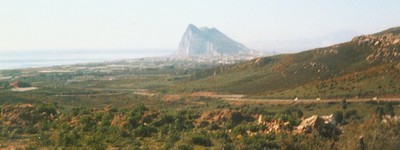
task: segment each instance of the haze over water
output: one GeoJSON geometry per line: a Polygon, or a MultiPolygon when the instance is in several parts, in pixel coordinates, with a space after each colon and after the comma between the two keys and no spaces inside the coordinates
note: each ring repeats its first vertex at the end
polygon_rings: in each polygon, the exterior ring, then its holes
{"type": "Polygon", "coordinates": [[[138,58],[149,57],[166,56],[172,54],[172,50],[61,50],[57,51],[51,50],[39,50],[37,51],[0,51],[0,69],[17,69],[26,68],[43,67],[74,64],[81,63],[101,62],[110,61],[131,59],[138,58]]]}

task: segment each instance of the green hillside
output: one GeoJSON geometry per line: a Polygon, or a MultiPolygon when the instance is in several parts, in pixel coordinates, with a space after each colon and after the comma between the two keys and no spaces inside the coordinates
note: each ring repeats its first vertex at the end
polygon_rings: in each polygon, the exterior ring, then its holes
{"type": "Polygon", "coordinates": [[[179,92],[207,91],[213,91],[221,93],[231,93],[274,98],[291,98],[295,97],[308,98],[330,98],[348,96],[368,97],[375,96],[391,96],[398,95],[400,88],[400,29],[398,26],[376,34],[370,35],[359,36],[348,42],[327,47],[314,49],[294,54],[286,54],[268,57],[260,58],[238,64],[221,66],[215,68],[202,71],[192,75],[192,80],[173,86],[179,92]]]}

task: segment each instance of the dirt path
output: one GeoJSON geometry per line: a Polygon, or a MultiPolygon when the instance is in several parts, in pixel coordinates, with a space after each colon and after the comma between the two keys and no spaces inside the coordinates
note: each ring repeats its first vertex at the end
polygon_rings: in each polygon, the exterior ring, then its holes
{"type": "Polygon", "coordinates": [[[99,96],[111,96],[120,95],[129,94],[127,93],[102,93],[100,94],[61,94],[53,95],[51,96],[60,97],[84,97],[99,96]]]}
{"type": "MultiPolygon", "coordinates": [[[[273,104],[302,104],[321,103],[338,103],[342,102],[342,99],[331,99],[327,100],[321,99],[323,100],[307,99],[302,99],[295,101],[291,99],[257,99],[239,98],[223,98],[224,100],[233,102],[246,103],[254,103],[273,104]]],[[[374,100],[372,101],[381,102],[400,102],[400,98],[385,98],[381,99],[374,100]]],[[[373,98],[366,98],[364,99],[349,99],[345,100],[349,103],[366,102],[373,100],[371,99],[373,98]]]]}
{"type": "MultiPolygon", "coordinates": [[[[104,92],[106,93],[83,94],[60,94],[54,95],[52,96],[61,97],[82,97],[99,96],[109,96],[122,95],[132,93],[139,95],[150,96],[154,96],[156,95],[152,93],[146,89],[122,89],[104,88],[86,88],[86,90],[90,90],[104,92]],[[114,91],[115,92],[110,92],[110,91],[114,91]]],[[[77,89],[79,88],[74,88],[77,89]]]]}
{"type": "MultiPolygon", "coordinates": [[[[245,95],[239,95],[235,94],[223,95],[217,94],[213,92],[197,92],[189,95],[189,96],[198,97],[205,97],[220,98],[226,101],[228,101],[236,103],[253,103],[274,104],[300,104],[321,103],[331,103],[342,102],[342,99],[323,99],[319,100],[313,99],[300,99],[296,100],[292,99],[259,99],[245,98],[244,99],[245,95]]],[[[377,99],[373,101],[382,102],[400,102],[400,98],[360,98],[358,99],[347,99],[348,104],[349,103],[364,102],[372,101],[370,100],[377,99]]]]}

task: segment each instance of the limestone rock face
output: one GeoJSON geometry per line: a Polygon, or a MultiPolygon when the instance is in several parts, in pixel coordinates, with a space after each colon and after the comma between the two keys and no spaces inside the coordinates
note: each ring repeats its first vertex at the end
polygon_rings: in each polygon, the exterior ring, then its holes
{"type": "Polygon", "coordinates": [[[204,27],[198,28],[192,24],[189,24],[185,32],[179,45],[178,52],[177,50],[176,55],[183,57],[188,56],[213,56],[230,55],[245,54],[250,53],[250,50],[243,45],[233,40],[218,30],[214,28],[210,28],[204,27]]]}

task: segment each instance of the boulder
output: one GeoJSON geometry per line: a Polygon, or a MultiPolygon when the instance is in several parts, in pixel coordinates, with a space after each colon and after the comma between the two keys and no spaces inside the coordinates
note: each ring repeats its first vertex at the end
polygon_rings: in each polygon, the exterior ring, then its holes
{"type": "Polygon", "coordinates": [[[314,115],[310,117],[303,120],[297,128],[297,132],[300,133],[310,133],[315,132],[323,135],[330,136],[334,135],[338,133],[337,131],[336,124],[337,124],[333,117],[333,115],[326,116],[322,116],[314,115]]]}

